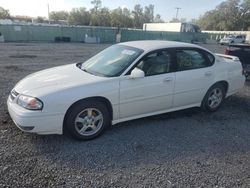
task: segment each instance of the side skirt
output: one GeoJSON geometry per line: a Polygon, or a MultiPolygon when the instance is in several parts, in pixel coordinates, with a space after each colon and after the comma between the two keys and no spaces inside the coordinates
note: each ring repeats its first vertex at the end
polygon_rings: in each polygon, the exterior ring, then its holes
{"type": "Polygon", "coordinates": [[[142,118],[150,116],[159,115],[157,114],[162,114],[170,112],[172,112],[176,111],[190,108],[195,107],[200,107],[201,105],[201,103],[195,103],[197,104],[188,105],[180,107],[173,108],[166,110],[159,111],[145,114],[129,117],[116,120],[114,120],[112,121],[112,125],[116,125],[115,124],[131,120],[142,118]]]}

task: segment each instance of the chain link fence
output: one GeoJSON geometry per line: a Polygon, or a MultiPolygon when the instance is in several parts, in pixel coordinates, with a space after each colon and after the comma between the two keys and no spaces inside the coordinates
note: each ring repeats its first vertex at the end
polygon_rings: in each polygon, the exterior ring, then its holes
{"type": "Polygon", "coordinates": [[[69,42],[85,42],[89,40],[94,43],[112,43],[129,41],[134,40],[166,40],[188,42],[205,42],[208,37],[208,35],[204,33],[194,33],[172,32],[144,31],[143,30],[127,29],[122,29],[110,27],[104,27],[82,26],[55,26],[33,25],[0,25],[0,32],[4,37],[5,42],[69,42]]]}

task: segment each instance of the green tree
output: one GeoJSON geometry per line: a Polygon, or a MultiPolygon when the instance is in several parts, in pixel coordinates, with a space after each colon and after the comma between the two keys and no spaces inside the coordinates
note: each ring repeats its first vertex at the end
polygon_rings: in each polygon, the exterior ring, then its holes
{"type": "Polygon", "coordinates": [[[69,24],[74,25],[89,25],[90,23],[90,14],[85,7],[80,7],[82,8],[74,8],[70,11],[68,19],[69,24]]]}
{"type": "Polygon", "coordinates": [[[111,26],[111,19],[110,10],[108,8],[104,7],[105,8],[101,8],[98,12],[98,18],[99,22],[98,25],[101,26],[111,26]]]}
{"type": "Polygon", "coordinates": [[[100,0],[95,0],[91,1],[91,3],[92,5],[93,3],[93,7],[90,11],[91,16],[90,21],[90,25],[97,26],[109,26],[111,25],[110,16],[110,10],[107,8],[106,7],[102,8],[102,1],[100,0]]]}
{"type": "Polygon", "coordinates": [[[0,19],[9,19],[11,17],[9,12],[10,11],[5,9],[1,7],[0,7],[0,19]]]}
{"type": "Polygon", "coordinates": [[[144,21],[144,17],[143,8],[140,4],[136,4],[134,7],[134,11],[133,9],[132,14],[134,23],[134,27],[139,28],[141,29],[143,25],[144,21]]]}
{"type": "Polygon", "coordinates": [[[115,9],[113,11],[112,9],[111,16],[111,26],[116,27],[122,27],[123,24],[122,21],[123,18],[122,17],[123,15],[122,10],[120,7],[115,9]]]}
{"type": "Polygon", "coordinates": [[[154,19],[154,23],[163,23],[165,21],[162,19],[160,14],[156,14],[155,18],[154,19]]]}
{"type": "Polygon", "coordinates": [[[173,19],[168,22],[172,23],[179,22],[181,21],[177,18],[171,18],[173,19]]]}
{"type": "Polygon", "coordinates": [[[45,18],[43,17],[38,16],[36,19],[36,22],[39,23],[45,23],[45,18]]]}
{"type": "Polygon", "coordinates": [[[130,28],[133,27],[133,19],[132,19],[130,11],[126,8],[121,9],[120,6],[119,8],[115,9],[111,12],[111,26],[116,27],[130,28]]]}
{"type": "Polygon", "coordinates": [[[250,30],[250,0],[243,0],[242,4],[241,5],[241,21],[242,19],[241,24],[242,30],[250,30]]]}
{"type": "Polygon", "coordinates": [[[109,9],[104,7],[99,9],[95,12],[95,11],[93,8],[90,13],[91,15],[91,19],[90,23],[92,23],[89,25],[98,26],[110,26],[111,24],[111,20],[110,11],[109,9]]]}
{"type": "Polygon", "coordinates": [[[69,14],[67,11],[52,11],[50,14],[50,20],[53,20],[57,22],[57,21],[62,20],[68,20],[69,14]]]}
{"type": "Polygon", "coordinates": [[[172,18],[172,20],[170,20],[170,23],[183,22],[181,23],[186,22],[187,22],[187,19],[185,18],[177,19],[179,18],[172,18]]]}
{"type": "Polygon", "coordinates": [[[123,8],[122,12],[123,16],[122,23],[123,21],[123,26],[121,27],[132,28],[133,26],[133,20],[130,10],[127,8],[123,8]]]}
{"type": "Polygon", "coordinates": [[[144,7],[144,23],[150,23],[154,22],[154,5],[150,4],[150,5],[144,7]]]}
{"type": "Polygon", "coordinates": [[[226,1],[221,3],[213,10],[207,12],[197,20],[197,22],[201,27],[204,30],[247,30],[250,25],[250,0],[228,0],[226,1]]]}
{"type": "Polygon", "coordinates": [[[93,8],[96,13],[99,9],[100,9],[102,5],[102,1],[100,0],[94,0],[90,2],[92,3],[91,4],[95,5],[94,6],[94,8],[93,8]]]}

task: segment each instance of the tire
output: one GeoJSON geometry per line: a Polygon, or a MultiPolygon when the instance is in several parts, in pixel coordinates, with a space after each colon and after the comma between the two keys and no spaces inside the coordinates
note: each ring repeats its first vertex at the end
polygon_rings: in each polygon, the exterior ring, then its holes
{"type": "Polygon", "coordinates": [[[224,99],[226,94],[226,89],[224,85],[219,83],[218,83],[214,85],[207,91],[207,92],[202,102],[202,106],[203,110],[210,112],[214,112],[218,110],[223,102],[224,99]]]}
{"type": "Polygon", "coordinates": [[[80,102],[74,105],[67,114],[65,119],[65,123],[66,129],[73,138],[80,140],[88,140],[93,139],[99,136],[103,133],[105,129],[110,123],[110,116],[108,110],[108,109],[102,102],[94,100],[88,100],[90,101],[86,101],[80,102]]]}

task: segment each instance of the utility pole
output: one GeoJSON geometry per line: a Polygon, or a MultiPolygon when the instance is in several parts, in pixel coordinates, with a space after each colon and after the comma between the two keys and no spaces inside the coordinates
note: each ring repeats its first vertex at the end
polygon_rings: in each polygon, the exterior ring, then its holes
{"type": "Polygon", "coordinates": [[[178,20],[178,16],[179,10],[182,8],[178,7],[175,7],[176,11],[176,20],[178,20]]]}
{"type": "Polygon", "coordinates": [[[50,13],[49,4],[47,4],[48,14],[48,19],[50,25],[50,13]]]}

